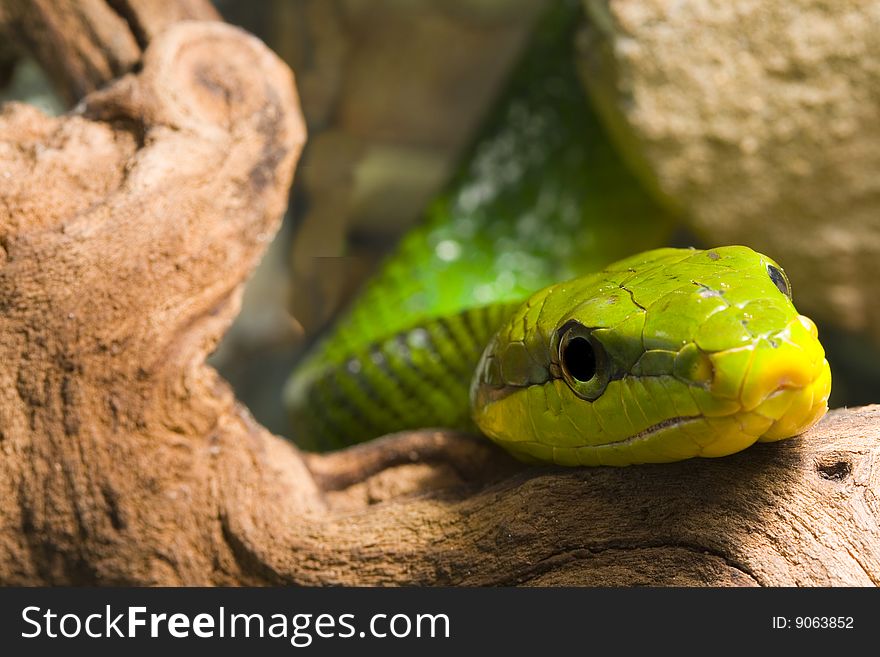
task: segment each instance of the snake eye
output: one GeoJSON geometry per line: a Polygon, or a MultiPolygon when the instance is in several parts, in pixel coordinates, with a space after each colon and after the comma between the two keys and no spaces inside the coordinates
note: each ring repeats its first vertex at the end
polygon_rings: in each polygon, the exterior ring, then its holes
{"type": "Polygon", "coordinates": [[[771,280],[778,289],[787,297],[791,298],[791,291],[789,282],[783,271],[774,265],[768,264],[766,269],[771,280]]]}
{"type": "Polygon", "coordinates": [[[592,346],[587,338],[576,336],[568,340],[561,355],[561,361],[564,368],[573,379],[580,382],[586,382],[593,378],[596,372],[596,357],[592,346]]]}
{"type": "Polygon", "coordinates": [[[604,391],[610,378],[610,374],[607,355],[602,345],[592,337],[590,330],[578,322],[573,320],[568,322],[557,332],[558,340],[558,358],[564,380],[577,396],[590,401],[597,399],[604,391]]]}

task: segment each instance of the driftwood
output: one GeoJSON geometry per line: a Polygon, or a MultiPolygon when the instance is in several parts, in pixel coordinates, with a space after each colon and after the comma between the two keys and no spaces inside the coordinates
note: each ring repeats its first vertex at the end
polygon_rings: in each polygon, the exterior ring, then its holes
{"type": "MultiPolygon", "coordinates": [[[[621,469],[525,468],[482,439],[437,432],[400,435],[331,455],[306,455],[258,425],[204,360],[235,314],[243,283],[277,226],[304,134],[290,71],[257,40],[221,23],[184,22],[138,37],[137,63],[106,87],[88,93],[72,114],[52,119],[25,105],[8,105],[0,116],[0,581],[7,584],[583,584],[782,585],[876,584],[880,579],[880,407],[835,411],[803,438],[755,447],[730,458],[621,469]]],[[[34,49],[45,67],[66,77],[66,89],[99,88],[96,79],[80,77],[86,55],[63,39],[34,49]]],[[[2,17],[34,36],[50,30],[48,3],[6,3],[2,17]]],[[[133,24],[142,3],[131,1],[115,17],[133,24]]],[[[96,42],[108,32],[93,24],[89,33],[96,42]]],[[[67,9],[101,3],[68,1],[67,9]]],[[[73,13],[90,22],[98,14],[73,13]]]]}

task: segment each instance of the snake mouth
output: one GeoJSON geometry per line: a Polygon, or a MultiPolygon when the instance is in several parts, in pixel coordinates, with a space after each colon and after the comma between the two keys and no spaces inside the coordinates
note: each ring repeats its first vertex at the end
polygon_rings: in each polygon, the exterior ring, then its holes
{"type": "MultiPolygon", "coordinates": [[[[714,443],[713,428],[708,424],[709,419],[700,415],[690,416],[678,416],[665,419],[623,439],[599,444],[588,444],[561,446],[552,446],[533,441],[505,443],[505,447],[515,456],[527,462],[554,462],[559,465],[614,466],[625,466],[643,463],[656,463],[671,462],[701,455],[705,446],[699,443],[714,443]]],[[[751,436],[748,444],[755,442],[755,436],[751,436]]],[[[742,444],[741,449],[748,445],[742,444]]],[[[730,417],[724,419],[730,422],[730,417]]]]}
{"type": "Polygon", "coordinates": [[[772,442],[803,433],[821,419],[827,410],[831,386],[831,374],[828,360],[823,360],[818,372],[805,386],[780,386],[774,391],[764,397],[756,407],[744,414],[763,419],[770,424],[758,437],[759,442],[772,442]]]}
{"type": "Polygon", "coordinates": [[[658,433],[665,430],[673,428],[679,428],[688,423],[703,419],[702,415],[694,415],[690,416],[679,416],[666,419],[652,425],[642,430],[637,433],[622,439],[598,445],[597,447],[609,446],[613,445],[618,446],[626,446],[644,440],[648,440],[658,433]]]}
{"type": "Polygon", "coordinates": [[[831,385],[830,367],[818,338],[816,326],[809,318],[799,315],[787,325],[786,329],[773,338],[756,343],[742,378],[738,398],[741,408],[736,417],[763,442],[775,441],[801,434],[815,424],[827,411],[831,385]]]}

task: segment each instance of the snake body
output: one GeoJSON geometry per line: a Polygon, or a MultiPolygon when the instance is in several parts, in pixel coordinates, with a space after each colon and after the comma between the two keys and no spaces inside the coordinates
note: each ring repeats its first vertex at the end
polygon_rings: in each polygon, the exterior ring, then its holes
{"type": "Polygon", "coordinates": [[[831,374],[813,324],[793,308],[785,275],[774,261],[745,247],[653,250],[607,265],[611,261],[662,242],[669,218],[640,188],[612,148],[583,94],[573,65],[563,49],[570,45],[573,2],[563,2],[546,18],[489,126],[445,195],[431,206],[425,224],[408,234],[340,322],[308,353],[287,384],[285,395],[298,444],[311,449],[332,449],[404,429],[442,427],[481,432],[521,459],[570,465],[620,465],[729,454],[759,440],[776,440],[800,433],[826,412],[831,374]]]}

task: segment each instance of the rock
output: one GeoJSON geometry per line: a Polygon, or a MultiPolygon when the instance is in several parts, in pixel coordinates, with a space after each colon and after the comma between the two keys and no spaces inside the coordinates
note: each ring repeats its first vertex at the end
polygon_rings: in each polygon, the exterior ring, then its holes
{"type": "Polygon", "coordinates": [[[880,304],[876,303],[876,281],[880,279],[880,148],[880,4],[855,0],[772,3],[744,0],[737,3],[657,0],[584,0],[591,21],[580,42],[585,82],[631,162],[652,188],[683,213],[693,230],[708,244],[744,243],[778,259],[790,276],[800,310],[848,330],[864,332],[880,343],[880,304]]]}

